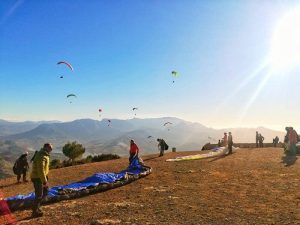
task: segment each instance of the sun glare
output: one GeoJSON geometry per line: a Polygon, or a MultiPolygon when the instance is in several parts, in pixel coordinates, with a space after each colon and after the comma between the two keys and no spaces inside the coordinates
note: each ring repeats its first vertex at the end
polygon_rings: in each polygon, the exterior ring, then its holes
{"type": "Polygon", "coordinates": [[[290,12],[281,19],[274,32],[272,41],[271,46],[270,62],[273,69],[280,69],[300,64],[300,8],[298,8],[290,12]]]}

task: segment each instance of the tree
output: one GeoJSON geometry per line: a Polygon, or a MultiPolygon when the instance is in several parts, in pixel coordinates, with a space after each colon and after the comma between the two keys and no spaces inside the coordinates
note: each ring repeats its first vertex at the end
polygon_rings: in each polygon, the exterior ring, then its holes
{"type": "Polygon", "coordinates": [[[77,158],[81,157],[85,152],[85,148],[80,144],[75,141],[71,143],[69,141],[68,143],[64,145],[62,150],[64,155],[68,157],[68,158],[72,160],[72,162],[77,158]]]}

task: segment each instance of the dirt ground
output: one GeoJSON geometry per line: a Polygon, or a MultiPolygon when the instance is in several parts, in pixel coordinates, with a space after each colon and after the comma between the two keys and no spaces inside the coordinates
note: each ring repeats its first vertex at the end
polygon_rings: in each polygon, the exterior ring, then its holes
{"type": "MultiPolygon", "coordinates": [[[[300,224],[300,161],[296,160],[286,167],[282,162],[283,150],[279,148],[266,148],[262,149],[239,149],[232,155],[220,158],[201,160],[174,162],[166,162],[164,160],[178,156],[195,154],[200,152],[188,152],[168,153],[163,157],[157,157],[156,155],[144,156],[145,164],[153,167],[153,174],[127,185],[111,190],[81,198],[54,203],[50,205],[43,206],[44,216],[40,218],[30,219],[31,211],[27,210],[14,212],[15,217],[19,224],[58,224],[124,224],[153,225],[160,224],[177,225],[181,224],[190,225],[196,224],[203,225],[209,224],[214,225],[278,224],[279,225],[300,224]]],[[[53,170],[50,171],[50,186],[66,184],[80,180],[97,172],[117,172],[127,167],[128,159],[115,160],[53,170]]],[[[5,180],[0,180],[0,189],[6,197],[12,196],[18,193],[24,194],[33,191],[32,183],[16,185],[13,177],[5,180]]]]}

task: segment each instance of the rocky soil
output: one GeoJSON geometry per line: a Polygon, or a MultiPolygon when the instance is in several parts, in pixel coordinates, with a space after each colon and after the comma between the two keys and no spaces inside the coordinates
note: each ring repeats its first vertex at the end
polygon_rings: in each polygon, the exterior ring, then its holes
{"type": "MultiPolygon", "coordinates": [[[[282,225],[300,224],[300,160],[291,163],[287,166],[282,162],[283,150],[279,148],[250,149],[240,149],[230,156],[212,159],[175,162],[165,162],[166,159],[178,156],[195,154],[200,152],[189,152],[167,153],[163,158],[155,155],[144,156],[145,164],[153,167],[153,173],[145,178],[119,188],[81,198],[59,202],[49,205],[43,206],[44,216],[40,218],[31,219],[31,210],[13,212],[18,224],[58,224],[95,224],[122,224],[153,225],[160,224],[177,225],[181,224],[190,225],[196,224],[203,225],[222,225],[226,224],[239,225],[277,224],[282,225]]],[[[128,162],[126,158],[115,160],[59,169],[50,171],[50,186],[66,184],[80,180],[97,172],[116,171],[126,168],[128,162]]],[[[11,178],[0,181],[0,190],[6,197],[31,192],[33,188],[31,182],[18,185],[14,184],[16,179],[11,178]]],[[[0,224],[5,224],[3,217],[0,224]]]]}

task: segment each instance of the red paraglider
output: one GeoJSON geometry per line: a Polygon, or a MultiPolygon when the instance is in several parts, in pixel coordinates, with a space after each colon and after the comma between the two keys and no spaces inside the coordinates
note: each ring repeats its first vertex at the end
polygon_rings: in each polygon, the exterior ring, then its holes
{"type": "Polygon", "coordinates": [[[73,69],[72,65],[65,61],[60,61],[56,63],[58,64],[57,65],[61,64],[65,64],[66,65],[73,71],[75,70],[73,69]]]}

